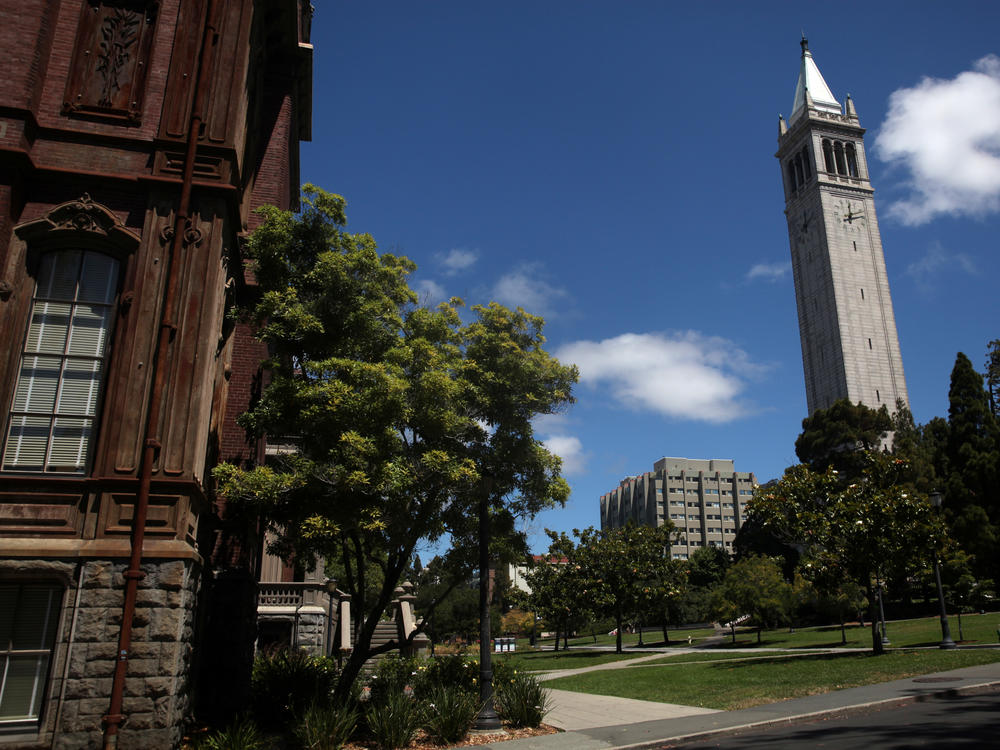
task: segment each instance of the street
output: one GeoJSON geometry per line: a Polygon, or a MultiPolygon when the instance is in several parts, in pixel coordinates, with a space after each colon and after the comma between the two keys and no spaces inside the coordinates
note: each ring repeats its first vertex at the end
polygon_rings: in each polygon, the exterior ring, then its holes
{"type": "Polygon", "coordinates": [[[693,750],[697,748],[721,748],[725,750],[737,750],[766,747],[770,750],[800,750],[804,748],[823,748],[827,750],[855,750],[859,747],[875,747],[881,750],[899,748],[980,748],[995,747],[1000,735],[1000,688],[975,695],[950,697],[943,695],[902,706],[871,710],[841,718],[820,718],[815,721],[759,730],[751,730],[735,735],[682,744],[665,744],[660,747],[676,750],[693,750]]]}

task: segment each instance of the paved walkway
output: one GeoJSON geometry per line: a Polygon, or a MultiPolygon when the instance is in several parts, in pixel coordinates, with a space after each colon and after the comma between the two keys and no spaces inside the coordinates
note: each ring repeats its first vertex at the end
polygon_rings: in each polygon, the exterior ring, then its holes
{"type": "MultiPolygon", "coordinates": [[[[1000,662],[871,685],[847,689],[734,711],[716,711],[701,708],[553,690],[554,707],[545,722],[567,730],[557,734],[507,741],[497,750],[609,750],[613,748],[638,748],[732,732],[739,729],[806,720],[820,716],[854,711],[885,703],[901,703],[919,701],[932,694],[955,691],[963,693],[1000,689],[1000,662]]],[[[602,669],[622,667],[620,662],[576,670],[561,670],[559,675],[602,669]]],[[[659,653],[647,658],[660,657],[659,653]]]]}

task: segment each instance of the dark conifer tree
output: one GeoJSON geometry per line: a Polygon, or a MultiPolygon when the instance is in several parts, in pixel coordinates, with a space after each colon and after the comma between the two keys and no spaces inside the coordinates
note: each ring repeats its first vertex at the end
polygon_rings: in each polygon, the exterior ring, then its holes
{"type": "Polygon", "coordinates": [[[1000,432],[990,407],[982,376],[977,373],[966,355],[959,352],[952,373],[949,394],[949,425],[946,450],[948,471],[945,498],[953,533],[965,550],[974,556],[976,573],[980,576],[995,576],[998,566],[998,542],[1000,538],[1000,491],[998,469],[1000,462],[1000,432]]]}

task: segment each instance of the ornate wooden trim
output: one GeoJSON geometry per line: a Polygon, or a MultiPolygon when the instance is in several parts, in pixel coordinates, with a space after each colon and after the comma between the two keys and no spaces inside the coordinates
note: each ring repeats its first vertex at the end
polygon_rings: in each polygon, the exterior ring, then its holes
{"type": "Polygon", "coordinates": [[[88,0],[82,7],[62,111],[64,114],[107,120],[126,125],[140,125],[143,97],[159,4],[157,0],[88,0]]]}
{"type": "Polygon", "coordinates": [[[19,225],[14,228],[14,233],[31,247],[38,246],[45,248],[70,244],[80,246],[83,238],[86,245],[110,249],[123,257],[135,251],[140,246],[141,238],[124,226],[110,209],[94,201],[86,193],[78,199],[66,202],[55,207],[42,217],[19,225]]]}

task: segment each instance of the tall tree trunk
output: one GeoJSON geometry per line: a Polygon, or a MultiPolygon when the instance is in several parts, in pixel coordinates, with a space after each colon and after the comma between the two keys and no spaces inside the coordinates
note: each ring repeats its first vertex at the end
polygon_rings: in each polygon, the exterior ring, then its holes
{"type": "Polygon", "coordinates": [[[616,613],[616,653],[620,654],[623,652],[622,643],[622,619],[620,615],[616,613]]]}
{"type": "Polygon", "coordinates": [[[876,600],[874,590],[869,579],[866,585],[866,591],[869,603],[869,611],[871,627],[873,655],[879,655],[883,654],[884,650],[878,630],[879,617],[878,610],[878,603],[876,600]]]}
{"type": "Polygon", "coordinates": [[[761,637],[762,625],[758,625],[757,632],[757,644],[760,645],[761,643],[761,637]]]}
{"type": "Polygon", "coordinates": [[[843,614],[841,612],[840,621],[842,640],[842,645],[846,645],[847,641],[846,636],[845,619],[843,614]]]}
{"type": "Polygon", "coordinates": [[[560,626],[556,625],[555,632],[555,637],[554,642],[553,651],[559,651],[559,638],[560,632],[559,627],[560,626]]]}
{"type": "Polygon", "coordinates": [[[664,620],[662,624],[662,629],[664,640],[664,645],[667,646],[669,645],[668,623],[664,620]]]}

